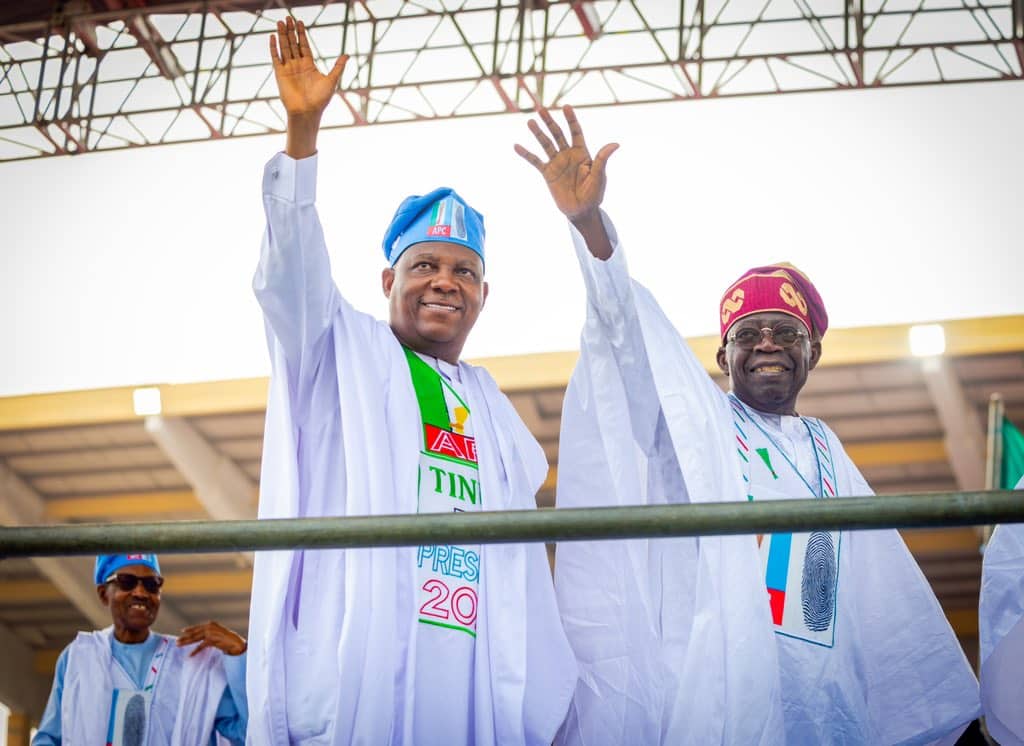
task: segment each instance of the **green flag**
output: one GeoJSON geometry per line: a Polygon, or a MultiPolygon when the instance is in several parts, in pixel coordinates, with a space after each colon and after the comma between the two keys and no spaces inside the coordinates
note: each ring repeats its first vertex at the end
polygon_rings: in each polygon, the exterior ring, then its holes
{"type": "Polygon", "coordinates": [[[1008,419],[1004,417],[1002,425],[1002,461],[1000,475],[1000,489],[1014,489],[1024,474],[1024,434],[1008,419]]]}

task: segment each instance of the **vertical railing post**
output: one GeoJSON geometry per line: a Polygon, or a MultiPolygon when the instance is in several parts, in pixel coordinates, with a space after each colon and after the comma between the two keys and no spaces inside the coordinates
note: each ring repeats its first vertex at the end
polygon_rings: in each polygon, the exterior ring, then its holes
{"type": "MultiPolygon", "coordinates": [[[[993,393],[990,398],[988,412],[985,485],[988,490],[1001,489],[1002,439],[1002,424],[1005,413],[1005,406],[1000,393],[993,393]]],[[[982,546],[987,544],[994,527],[989,524],[981,527],[982,546]]]]}
{"type": "Polygon", "coordinates": [[[1002,422],[1005,412],[1005,406],[1000,393],[993,393],[990,398],[988,410],[988,425],[986,463],[986,489],[1001,489],[1000,480],[1002,456],[1002,422]]]}

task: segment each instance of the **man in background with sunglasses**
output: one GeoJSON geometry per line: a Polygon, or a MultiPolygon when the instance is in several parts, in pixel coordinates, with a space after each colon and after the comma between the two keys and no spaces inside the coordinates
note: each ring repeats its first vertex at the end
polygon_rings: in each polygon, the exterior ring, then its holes
{"type": "MultiPolygon", "coordinates": [[[[564,743],[729,744],[838,744],[951,743],[979,711],[977,681],[927,582],[895,529],[869,532],[816,531],[801,533],[559,544],[555,580],[563,622],[582,669],[574,701],[561,736],[564,743]]],[[[618,145],[605,145],[592,159],[573,110],[564,108],[570,139],[546,110],[528,124],[546,159],[516,145],[517,152],[543,175],[556,205],[567,216],[587,290],[588,304],[579,360],[564,399],[557,492],[558,507],[766,500],[870,495],[869,487],[827,424],[798,414],[797,397],[821,357],[828,318],[821,297],[807,276],[789,264],[764,265],[745,272],[724,292],[718,308],[721,338],[716,365],[729,380],[730,392],[720,391],[646,289],[632,281],[613,224],[599,208],[606,184],[605,165],[618,145]]]]}
{"type": "Polygon", "coordinates": [[[96,632],[80,632],[58,657],[51,694],[38,730],[32,741],[33,746],[86,743],[133,746],[166,744],[170,746],[203,746],[216,744],[218,735],[235,746],[244,745],[246,732],[245,663],[246,640],[213,620],[185,628],[177,638],[150,631],[159,613],[163,581],[156,555],[150,554],[98,555],[94,575],[99,600],[111,610],[112,626],[96,632]]]}

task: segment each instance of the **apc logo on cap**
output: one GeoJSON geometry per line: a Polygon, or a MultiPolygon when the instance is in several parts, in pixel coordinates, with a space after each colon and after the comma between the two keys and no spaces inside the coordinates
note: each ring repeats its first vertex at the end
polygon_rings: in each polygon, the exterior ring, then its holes
{"type": "Polygon", "coordinates": [[[448,197],[437,202],[432,209],[427,235],[433,237],[449,237],[464,241],[467,240],[464,205],[448,197]]]}
{"type": "Polygon", "coordinates": [[[721,319],[723,324],[727,324],[733,313],[739,311],[743,305],[745,297],[745,291],[741,288],[737,288],[731,296],[722,302],[721,311],[721,319]]]}

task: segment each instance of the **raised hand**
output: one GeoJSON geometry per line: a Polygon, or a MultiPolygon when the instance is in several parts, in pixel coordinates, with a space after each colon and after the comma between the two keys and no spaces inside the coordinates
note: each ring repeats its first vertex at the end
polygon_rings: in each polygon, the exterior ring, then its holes
{"type": "Polygon", "coordinates": [[[573,108],[565,105],[562,110],[569,128],[571,143],[567,141],[561,128],[546,109],[537,109],[550,134],[550,138],[535,120],[528,120],[528,127],[547,157],[546,161],[516,143],[515,152],[532,165],[542,174],[557,207],[582,233],[591,252],[599,258],[607,259],[612,250],[598,212],[607,183],[606,172],[607,161],[619,146],[615,143],[604,145],[592,159],[573,108]]]}
{"type": "Polygon", "coordinates": [[[615,143],[604,145],[592,159],[586,144],[582,130],[572,107],[566,105],[562,110],[569,128],[571,143],[567,142],[562,130],[548,111],[542,108],[537,112],[551,134],[550,138],[535,120],[528,120],[528,127],[548,158],[546,162],[520,145],[515,144],[515,151],[541,173],[545,180],[558,209],[571,220],[596,211],[603,198],[606,184],[605,168],[608,159],[619,146],[615,143]]]}
{"type": "Polygon", "coordinates": [[[189,656],[194,656],[207,647],[214,647],[229,655],[236,656],[246,652],[247,646],[246,640],[232,630],[215,621],[208,621],[203,623],[183,628],[176,642],[179,647],[195,643],[199,643],[189,656]]]}
{"type": "Polygon", "coordinates": [[[270,35],[270,52],[280,97],[288,116],[288,141],[286,152],[294,158],[303,158],[313,154],[316,149],[316,137],[321,116],[337,89],[340,78],[348,59],[348,55],[341,55],[327,74],[321,73],[314,62],[304,24],[300,21],[296,23],[289,15],[286,20],[277,22],[277,34],[270,35]]]}

